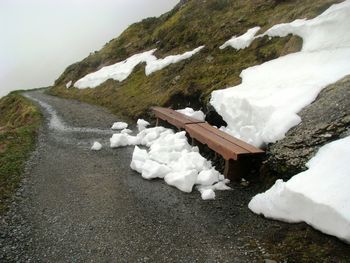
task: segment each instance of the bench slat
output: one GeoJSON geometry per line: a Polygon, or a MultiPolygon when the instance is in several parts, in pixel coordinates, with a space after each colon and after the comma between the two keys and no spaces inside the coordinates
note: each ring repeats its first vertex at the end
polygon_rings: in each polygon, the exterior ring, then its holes
{"type": "Polygon", "coordinates": [[[197,124],[208,130],[229,141],[247,150],[252,153],[264,153],[264,151],[249,144],[230,135],[212,126],[207,123],[200,123],[202,124],[197,124]]]}
{"type": "Polygon", "coordinates": [[[252,153],[249,151],[233,143],[232,143],[221,137],[196,124],[186,124],[186,130],[190,135],[193,138],[204,144],[208,145],[208,147],[215,151],[224,157],[224,159],[228,160],[230,159],[237,160],[240,155],[248,155],[252,153]]]}

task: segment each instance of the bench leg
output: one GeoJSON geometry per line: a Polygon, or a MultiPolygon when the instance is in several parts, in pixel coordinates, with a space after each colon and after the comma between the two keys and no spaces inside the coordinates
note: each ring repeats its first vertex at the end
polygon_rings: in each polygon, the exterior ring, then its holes
{"type": "Polygon", "coordinates": [[[158,127],[159,123],[159,118],[157,118],[156,121],[156,125],[154,126],[158,127]]]}
{"type": "Polygon", "coordinates": [[[232,181],[236,181],[236,182],[242,179],[240,178],[243,178],[247,170],[247,166],[246,168],[245,163],[243,160],[239,161],[231,160],[225,160],[225,165],[224,176],[232,181]]]}

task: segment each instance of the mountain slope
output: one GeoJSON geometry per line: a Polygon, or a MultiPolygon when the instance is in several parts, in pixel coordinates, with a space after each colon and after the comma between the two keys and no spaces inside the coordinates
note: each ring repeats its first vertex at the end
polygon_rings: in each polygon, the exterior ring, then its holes
{"type": "Polygon", "coordinates": [[[274,38],[270,40],[266,37],[255,40],[249,48],[238,51],[228,48],[221,51],[218,47],[234,35],[241,35],[254,26],[261,26],[261,32],[277,23],[288,22],[298,18],[311,18],[322,12],[332,4],[339,1],[329,0],[307,1],[284,1],[272,0],[266,1],[190,0],[181,2],[174,9],[158,18],[149,18],[132,25],[117,38],[110,41],[99,51],[92,53],[82,61],[68,67],[65,71],[57,80],[51,90],[51,94],[78,99],[104,106],[124,118],[135,119],[139,117],[147,117],[149,106],[156,105],[179,107],[190,106],[207,110],[207,104],[211,91],[238,84],[240,80],[239,75],[242,70],[286,54],[300,50],[301,42],[299,37],[274,38]],[[148,76],[144,72],[144,64],[137,66],[129,77],[121,83],[110,79],[95,89],[79,90],[75,88],[66,89],[66,84],[70,81],[74,82],[86,75],[103,67],[123,60],[134,54],[157,48],[155,55],[159,58],[191,50],[201,45],[206,45],[205,49],[189,59],[169,66],[148,76]]]}

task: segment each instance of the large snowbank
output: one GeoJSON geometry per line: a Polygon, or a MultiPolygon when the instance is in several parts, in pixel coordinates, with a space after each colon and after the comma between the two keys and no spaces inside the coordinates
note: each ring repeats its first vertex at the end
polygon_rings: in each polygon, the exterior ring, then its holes
{"type": "Polygon", "coordinates": [[[189,107],[185,107],[187,108],[181,109],[176,110],[176,111],[185,115],[201,121],[204,121],[205,119],[205,114],[201,111],[200,110],[196,111],[193,109],[189,107]]]}
{"type": "Polygon", "coordinates": [[[231,39],[226,42],[221,46],[220,45],[220,49],[224,49],[229,46],[233,47],[234,49],[238,50],[246,48],[252,43],[255,38],[256,33],[260,30],[260,27],[256,27],[249,29],[246,33],[238,37],[237,36],[233,36],[231,39]]]}
{"type": "Polygon", "coordinates": [[[189,58],[200,51],[204,46],[201,46],[191,51],[178,55],[174,55],[168,56],[162,59],[158,59],[152,54],[157,50],[155,49],[134,55],[125,60],[109,66],[106,66],[95,72],[91,73],[87,75],[75,82],[74,87],[81,89],[88,88],[94,88],[98,86],[109,79],[113,79],[119,81],[123,81],[131,74],[133,70],[138,64],[142,63],[146,63],[145,74],[149,75],[154,72],[162,69],[170,65],[181,61],[189,58]]]}
{"type": "Polygon", "coordinates": [[[286,183],[281,180],[277,180],[274,186],[264,193],[255,196],[249,204],[249,208],[254,212],[258,214],[262,214],[267,217],[290,222],[299,222],[303,221],[325,233],[336,236],[350,243],[350,170],[349,166],[350,160],[350,136],[348,137],[331,143],[322,147],[318,152],[316,156],[307,163],[308,170],[295,176],[286,183]]]}
{"type": "MultiPolygon", "coordinates": [[[[167,129],[163,127],[145,128],[143,126],[141,130],[135,137],[128,134],[114,134],[110,140],[110,146],[113,148],[131,145],[136,145],[133,153],[132,161],[130,167],[141,174],[144,179],[150,179],[159,178],[164,179],[166,183],[179,189],[184,192],[191,192],[195,185],[200,192],[203,199],[206,200],[215,198],[214,190],[226,190],[231,189],[226,185],[229,181],[213,167],[210,161],[206,160],[199,152],[197,147],[193,147],[188,143],[185,131],[174,133],[171,129],[167,129]],[[150,150],[140,149],[137,145],[147,146],[150,150]]],[[[139,124],[146,124],[143,119],[139,124]]]]}
{"type": "Polygon", "coordinates": [[[284,137],[286,132],[292,127],[298,124],[301,120],[297,113],[304,107],[313,102],[321,90],[328,85],[337,81],[350,73],[350,0],[334,5],[319,16],[311,20],[297,20],[291,23],[276,25],[263,34],[270,36],[284,36],[291,33],[302,37],[304,42],[302,50],[245,70],[241,72],[242,83],[237,86],[222,90],[214,91],[210,102],[227,123],[227,127],[222,129],[234,136],[254,145],[260,147],[267,143],[274,142],[284,137]]]}

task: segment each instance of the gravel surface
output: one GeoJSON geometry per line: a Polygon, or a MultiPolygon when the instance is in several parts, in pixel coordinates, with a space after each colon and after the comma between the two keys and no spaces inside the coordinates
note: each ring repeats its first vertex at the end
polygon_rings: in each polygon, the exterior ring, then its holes
{"type": "Polygon", "coordinates": [[[40,131],[37,149],[27,164],[25,178],[15,197],[10,211],[0,219],[0,262],[262,262],[270,256],[253,236],[262,229],[278,229],[283,223],[265,220],[253,214],[248,210],[247,205],[253,194],[249,187],[237,186],[231,191],[218,192],[216,201],[202,201],[198,192],[186,194],[166,185],[162,180],[150,181],[144,180],[129,168],[133,147],[110,149],[107,144],[112,133],[109,128],[117,118],[103,109],[79,102],[48,96],[39,91],[26,93],[33,99],[49,104],[70,129],[62,130],[50,128],[48,124],[52,115],[44,108],[42,109],[47,121],[40,131]],[[99,152],[90,151],[90,147],[95,140],[101,142],[104,147],[99,152]],[[95,128],[88,132],[78,127],[95,128]]]}

